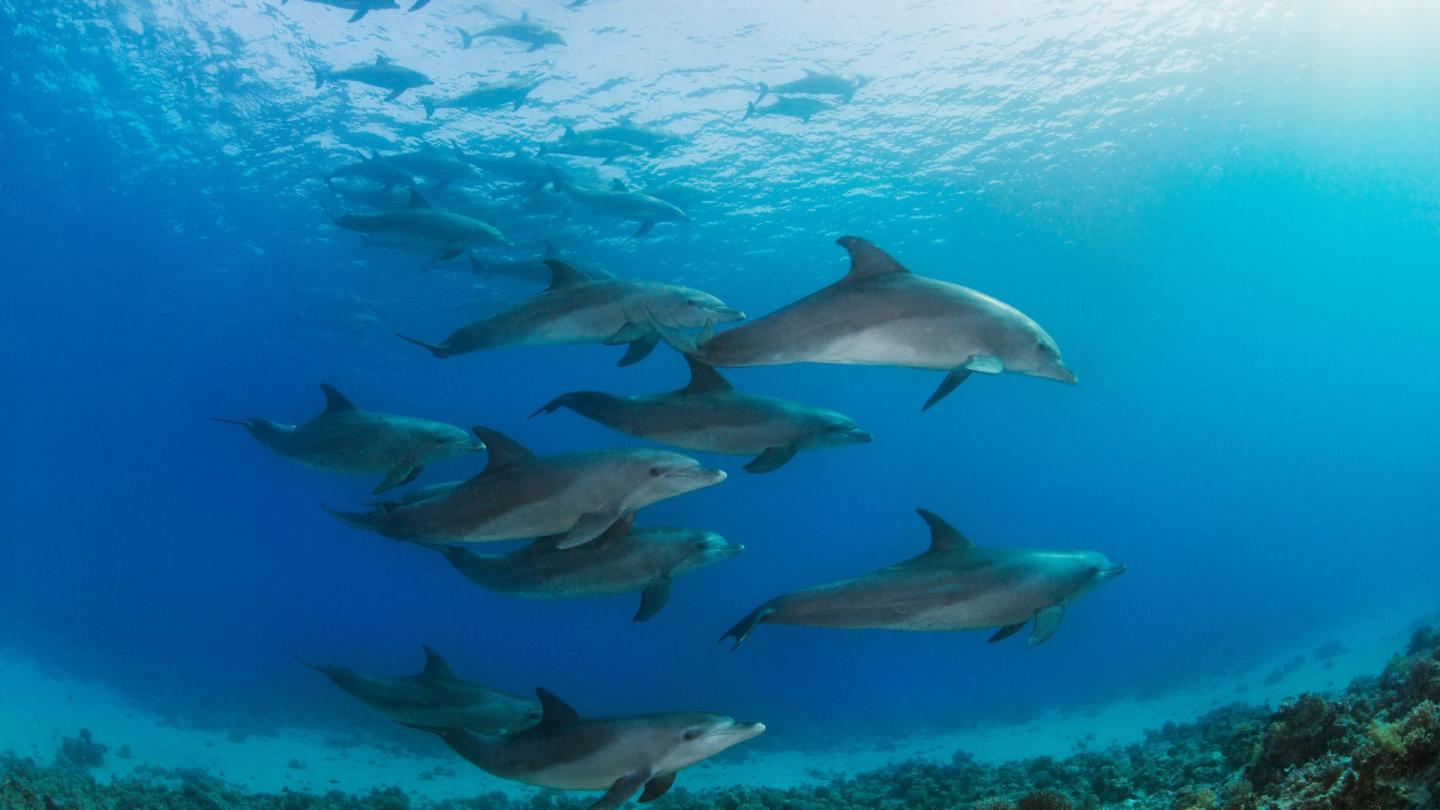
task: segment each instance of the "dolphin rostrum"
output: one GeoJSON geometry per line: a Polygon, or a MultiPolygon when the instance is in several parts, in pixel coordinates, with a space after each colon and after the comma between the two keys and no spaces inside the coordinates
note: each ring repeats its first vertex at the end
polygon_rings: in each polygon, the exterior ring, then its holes
{"type": "Polygon", "coordinates": [[[440,344],[429,344],[401,334],[400,338],[428,349],[437,359],[502,346],[530,346],[604,342],[608,345],[630,344],[619,364],[625,367],[641,360],[651,352],[660,339],[659,328],[677,331],[702,327],[711,322],[739,320],[745,316],[707,293],[678,285],[630,279],[594,278],[553,257],[543,260],[553,274],[550,286],[538,295],[490,317],[458,329],[440,344]]]}
{"type": "Polygon", "coordinates": [[[310,468],[332,472],[356,474],[383,473],[386,477],[372,492],[379,493],[414,480],[421,473],[424,464],[486,449],[484,444],[457,427],[423,419],[359,410],[333,386],[322,384],[327,408],[321,413],[302,425],[287,425],[260,418],[240,419],[215,418],[219,421],[243,426],[263,445],[310,468]]]}
{"type": "Polygon", "coordinates": [[[720,638],[734,638],[737,648],[760,622],[848,629],[883,629],[917,631],[949,631],[993,627],[1001,628],[988,640],[995,642],[1012,635],[1033,619],[1034,625],[1027,644],[1035,646],[1053,635],[1068,603],[1126,570],[1097,552],[976,547],[949,524],[928,510],[916,510],[931,530],[930,549],[915,558],[863,576],[782,595],[759,606],[720,638]]]}
{"type": "Polygon", "coordinates": [[[426,665],[416,676],[380,677],[365,675],[345,668],[300,662],[327,676],[334,684],[360,701],[382,712],[397,722],[460,728],[476,733],[492,735],[518,731],[533,726],[540,718],[539,706],[531,700],[460,679],[443,659],[430,646],[424,646],[426,665]]]}
{"type": "Polygon", "coordinates": [[[679,207],[653,196],[629,189],[622,180],[614,179],[609,190],[584,189],[574,185],[567,177],[557,171],[552,174],[552,181],[556,190],[600,213],[624,220],[641,222],[633,236],[646,235],[658,222],[691,222],[691,218],[679,207]]]}
{"type": "Polygon", "coordinates": [[[844,102],[848,103],[860,87],[867,83],[865,79],[851,79],[835,74],[821,73],[805,68],[806,77],[772,86],[762,82],[758,83],[759,95],[756,100],[757,104],[769,94],[831,95],[840,97],[844,102]]]}
{"type": "Polygon", "coordinates": [[[413,244],[434,246],[436,260],[447,260],[457,257],[470,245],[486,243],[510,244],[498,229],[480,220],[454,212],[435,208],[416,190],[411,188],[409,205],[405,208],[375,213],[330,215],[336,226],[370,235],[381,234],[392,236],[413,244]]]}
{"type": "Polygon", "coordinates": [[[913,274],[868,240],[848,235],[836,241],[848,251],[852,265],[846,277],[775,312],[703,340],[698,346],[661,324],[657,328],[666,341],[712,365],[724,367],[774,365],[800,362],[904,367],[949,372],[922,409],[928,409],[950,393],[973,372],[996,374],[1007,371],[1074,384],[1077,378],[1063,362],[1057,344],[1036,322],[1007,304],[966,287],[913,274]]]}
{"type": "Polygon", "coordinates": [[[426,75],[418,71],[400,66],[383,55],[377,55],[375,62],[355,66],[341,71],[331,71],[319,65],[315,65],[315,86],[317,90],[328,82],[352,81],[391,91],[384,101],[395,100],[408,89],[429,85],[433,83],[426,75]]]}
{"type": "Polygon", "coordinates": [[[713,532],[678,528],[635,528],[631,512],[593,541],[577,548],[560,550],[544,539],[504,555],[479,555],[459,545],[428,545],[443,554],[449,563],[473,582],[492,590],[531,599],[579,599],[609,596],[641,589],[641,601],[633,621],[646,622],[666,604],[674,577],[728,558],[743,551],[743,546],[732,544],[713,532]]]}
{"type": "Polygon", "coordinates": [[[593,541],[628,512],[723,481],[726,473],[701,467],[694,459],[669,451],[646,449],[622,449],[540,457],[500,432],[477,426],[473,431],[487,444],[488,464],[481,474],[424,499],[377,505],[370,513],[331,513],[351,527],[370,530],[398,540],[429,542],[484,542],[552,537],[557,548],[569,548],[593,541]]]}
{"type": "Polygon", "coordinates": [[[787,463],[798,451],[869,442],[872,437],[846,416],[831,410],[787,400],[738,392],[710,366],[687,354],[691,377],[686,387],[668,393],[645,396],[620,396],[594,391],[579,391],[561,395],[531,414],[550,413],[563,407],[626,434],[661,442],[692,451],[755,456],[744,468],[753,473],[771,472],[787,463]]]}
{"type": "Polygon", "coordinates": [[[678,771],[765,732],[762,723],[741,724],[728,717],[704,713],[674,713],[582,719],[576,711],[547,690],[536,689],[543,711],[541,722],[529,729],[496,738],[479,737],[462,729],[413,724],[417,728],[437,734],[457,753],[484,771],[498,777],[537,786],[563,790],[605,791],[604,796],[590,806],[590,810],[608,810],[619,806],[644,787],[638,801],[645,803],[664,795],[674,783],[678,771]]]}
{"type": "Polygon", "coordinates": [[[501,107],[511,105],[512,109],[517,110],[521,107],[531,92],[545,80],[526,76],[513,76],[502,81],[479,85],[470,91],[449,99],[438,99],[427,97],[421,99],[428,120],[438,108],[454,108],[464,110],[471,110],[501,107]]]}
{"type": "Polygon", "coordinates": [[[472,34],[462,29],[457,29],[462,38],[462,48],[468,49],[476,38],[486,37],[507,38],[529,45],[528,51],[532,52],[548,45],[566,45],[565,40],[559,33],[549,26],[542,23],[530,20],[528,12],[523,12],[519,21],[511,21],[499,24],[472,34]]]}

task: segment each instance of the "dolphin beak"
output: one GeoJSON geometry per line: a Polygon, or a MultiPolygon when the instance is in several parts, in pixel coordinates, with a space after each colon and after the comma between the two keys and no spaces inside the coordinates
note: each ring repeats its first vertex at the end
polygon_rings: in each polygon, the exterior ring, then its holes
{"type": "Polygon", "coordinates": [[[746,315],[743,311],[736,309],[725,307],[715,311],[716,318],[720,322],[731,322],[745,319],[746,315]]]}
{"type": "Polygon", "coordinates": [[[1107,578],[1114,577],[1124,574],[1128,568],[1123,564],[1117,563],[1113,563],[1103,571],[1107,578]]]}
{"type": "Polygon", "coordinates": [[[848,435],[857,443],[869,443],[873,441],[873,435],[867,431],[858,428],[850,431],[848,435]]]}
{"type": "Polygon", "coordinates": [[[1062,383],[1074,385],[1078,382],[1078,378],[1076,374],[1065,365],[1057,360],[1053,372],[1047,376],[1062,383]]]}

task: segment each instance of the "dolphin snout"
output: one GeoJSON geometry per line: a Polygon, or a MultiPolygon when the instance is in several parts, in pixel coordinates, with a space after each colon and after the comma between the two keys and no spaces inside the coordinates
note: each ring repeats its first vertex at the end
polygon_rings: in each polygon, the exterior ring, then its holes
{"type": "Polygon", "coordinates": [[[869,443],[873,441],[873,435],[862,429],[856,428],[848,431],[848,436],[858,443],[869,443]]]}
{"type": "Polygon", "coordinates": [[[742,320],[746,319],[746,314],[742,311],[737,309],[726,307],[716,309],[714,313],[720,322],[730,322],[742,320]]]}
{"type": "Polygon", "coordinates": [[[1057,361],[1054,368],[1046,376],[1060,382],[1073,385],[1078,382],[1078,377],[1069,367],[1064,364],[1057,361]]]}

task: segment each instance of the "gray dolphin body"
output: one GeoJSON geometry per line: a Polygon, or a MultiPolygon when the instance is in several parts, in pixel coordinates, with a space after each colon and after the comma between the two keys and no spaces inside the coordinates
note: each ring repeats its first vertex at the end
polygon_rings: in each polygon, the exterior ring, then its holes
{"type": "Polygon", "coordinates": [[[411,188],[415,185],[415,179],[409,172],[377,155],[343,166],[321,176],[329,187],[338,193],[347,194],[356,189],[350,188],[337,188],[334,182],[336,179],[365,181],[361,185],[373,183],[387,190],[397,186],[411,188]]]}
{"type": "Polygon", "coordinates": [[[340,71],[331,71],[317,65],[315,69],[315,86],[317,90],[328,82],[352,81],[391,91],[384,101],[391,101],[400,97],[406,90],[432,84],[428,76],[418,71],[398,65],[385,56],[379,55],[374,63],[364,64],[340,71]]]}
{"type": "Polygon", "coordinates": [[[488,243],[509,244],[503,234],[496,228],[480,220],[454,212],[435,208],[417,191],[412,188],[409,205],[405,208],[374,213],[330,215],[336,226],[371,235],[385,235],[416,245],[432,245],[435,249],[435,258],[444,260],[456,257],[471,245],[488,243]]]}
{"type": "Polygon", "coordinates": [[[662,335],[708,364],[725,367],[755,366],[807,362],[831,364],[892,366],[945,371],[948,375],[923,407],[928,410],[974,372],[993,374],[1009,371],[1073,384],[1077,379],[1062,360],[1057,344],[1037,323],[1013,307],[967,287],[915,275],[865,239],[849,236],[837,240],[850,253],[851,267],[845,278],[777,311],[722,333],[694,347],[661,328],[662,335]]]}
{"type": "Polygon", "coordinates": [[[387,156],[382,159],[412,174],[424,177],[432,181],[436,188],[441,188],[454,181],[469,179],[476,176],[476,169],[465,157],[452,150],[441,149],[427,144],[419,150],[387,156]]]}
{"type": "Polygon", "coordinates": [[[758,106],[758,102],[749,103],[742,121],[753,117],[775,115],[800,119],[804,123],[808,123],[811,117],[825,111],[834,109],[834,105],[814,98],[790,96],[780,96],[770,105],[763,107],[758,106]]]}
{"type": "Polygon", "coordinates": [[[546,291],[496,315],[460,328],[436,346],[400,334],[400,338],[424,347],[438,359],[501,346],[530,346],[604,342],[609,345],[630,344],[619,365],[630,365],[648,356],[660,338],[656,325],[666,329],[700,328],[711,322],[736,320],[745,316],[709,294],[686,287],[650,281],[592,278],[557,259],[544,259],[552,274],[552,283],[546,291]]]}
{"type": "Polygon", "coordinates": [[[636,146],[655,156],[672,147],[682,144],[684,140],[679,136],[658,128],[632,124],[627,120],[622,119],[621,123],[578,131],[575,135],[579,138],[621,142],[636,146]]]}
{"type": "Polygon", "coordinates": [[[855,93],[865,84],[864,80],[846,78],[837,74],[828,74],[805,69],[806,77],[772,86],[763,82],[759,83],[759,95],[756,100],[757,105],[769,93],[781,94],[822,95],[838,96],[846,103],[852,100],[855,93]]]}
{"type": "MultiPolygon", "coordinates": [[[[306,0],[306,1],[354,12],[347,22],[353,23],[359,21],[371,11],[395,9],[401,8],[394,0],[306,0]]],[[[282,5],[289,1],[281,0],[282,5]]]]}
{"type": "Polygon", "coordinates": [[[757,456],[744,467],[752,473],[770,472],[786,464],[798,451],[869,442],[872,438],[849,418],[834,411],[787,400],[738,392],[714,369],[687,354],[692,378],[684,388],[668,393],[646,396],[618,396],[590,390],[564,394],[541,407],[532,416],[564,407],[621,432],[694,451],[757,456]]]}
{"type": "Polygon", "coordinates": [[[415,479],[425,464],[485,449],[484,444],[457,427],[422,419],[359,410],[334,387],[326,384],[321,386],[326,399],[326,408],[321,414],[298,426],[282,424],[259,418],[241,420],[217,418],[218,421],[244,426],[263,445],[310,468],[332,472],[355,474],[383,473],[386,477],[372,492],[379,493],[415,479]]]}
{"type": "Polygon", "coordinates": [[[624,220],[640,222],[634,236],[646,235],[658,222],[691,222],[690,217],[680,208],[656,197],[628,189],[622,181],[616,179],[609,190],[584,189],[576,186],[567,178],[557,172],[551,177],[556,189],[597,212],[624,220]]]}
{"type": "Polygon", "coordinates": [[[536,786],[565,790],[605,791],[604,796],[590,806],[590,810],[608,810],[622,804],[643,787],[639,802],[649,802],[669,791],[678,771],[765,732],[762,723],[741,724],[728,717],[704,713],[674,713],[605,718],[581,718],[577,712],[547,690],[536,690],[543,710],[542,720],[533,728],[496,738],[484,738],[454,727],[416,726],[436,734],[465,759],[491,775],[536,786]]]}
{"type": "Polygon", "coordinates": [[[393,539],[434,543],[503,541],[554,536],[556,548],[569,548],[592,541],[628,513],[663,500],[724,481],[723,471],[702,468],[696,460],[666,450],[626,449],[540,457],[497,431],[479,427],[473,430],[485,443],[490,454],[486,469],[477,476],[422,499],[379,505],[370,513],[331,513],[347,525],[380,533],[393,539]]]}
{"type": "Polygon", "coordinates": [[[501,176],[505,178],[538,187],[548,184],[560,169],[548,161],[517,151],[507,156],[481,155],[469,157],[470,162],[483,171],[501,176]]]}
{"type": "Polygon", "coordinates": [[[633,528],[633,514],[624,517],[594,541],[573,549],[559,550],[545,539],[505,555],[480,555],[460,546],[431,546],[442,553],[452,566],[474,582],[488,589],[525,598],[549,600],[594,598],[642,590],[641,601],[633,621],[640,622],[650,619],[666,604],[675,576],[727,559],[743,551],[743,546],[732,544],[713,532],[679,528],[633,528]]]}
{"type": "Polygon", "coordinates": [[[881,629],[919,631],[948,631],[1000,627],[990,639],[991,643],[1012,635],[1033,619],[1034,626],[1028,642],[1031,647],[1048,639],[1056,629],[1068,603],[1126,570],[1096,552],[977,547],[932,512],[917,510],[931,529],[931,546],[926,552],[908,561],[853,579],[832,583],[777,597],[758,607],[720,638],[734,638],[737,648],[760,622],[848,629],[881,629]]]}
{"type": "Polygon", "coordinates": [[[489,109],[509,105],[516,110],[520,108],[532,91],[545,80],[521,76],[498,82],[483,84],[461,95],[448,99],[421,98],[427,119],[431,118],[437,109],[450,108],[465,110],[489,109]]]}
{"type": "Polygon", "coordinates": [[[457,28],[462,38],[462,47],[468,49],[475,39],[484,37],[503,38],[509,39],[529,45],[528,50],[532,52],[548,45],[566,45],[565,40],[556,30],[545,24],[530,20],[527,12],[522,12],[521,19],[496,25],[472,34],[457,28]]]}
{"type": "Polygon", "coordinates": [[[416,676],[380,677],[366,675],[344,668],[303,663],[327,676],[334,684],[355,698],[401,723],[452,727],[489,735],[509,733],[529,728],[539,721],[542,712],[535,701],[460,679],[443,659],[431,647],[425,646],[426,665],[416,676]]]}
{"type": "Polygon", "coordinates": [[[590,134],[580,135],[567,125],[560,141],[541,144],[540,149],[541,154],[560,154],[585,157],[601,158],[606,165],[618,158],[645,156],[649,151],[641,146],[620,140],[598,137],[590,134]]]}

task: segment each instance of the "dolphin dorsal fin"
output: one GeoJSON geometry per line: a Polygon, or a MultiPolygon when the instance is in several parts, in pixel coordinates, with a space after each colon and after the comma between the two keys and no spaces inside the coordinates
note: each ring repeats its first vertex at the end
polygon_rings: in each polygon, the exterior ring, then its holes
{"type": "Polygon", "coordinates": [[[625,182],[618,178],[612,180],[610,188],[612,191],[621,192],[625,192],[629,190],[625,182]]]}
{"type": "Polygon", "coordinates": [[[377,54],[375,65],[383,65],[391,63],[391,59],[383,54],[377,54]]]}
{"type": "Polygon", "coordinates": [[[437,680],[450,679],[456,679],[455,674],[448,664],[437,652],[425,644],[423,648],[426,659],[426,663],[419,677],[437,680]]]}
{"type": "Polygon", "coordinates": [[[851,268],[843,280],[848,281],[865,279],[894,274],[904,274],[910,272],[885,252],[867,240],[860,237],[844,236],[836,242],[846,249],[851,259],[851,268]]]}
{"type": "Polygon", "coordinates": [[[935,514],[925,509],[917,509],[917,514],[930,526],[931,536],[930,551],[941,551],[968,548],[974,545],[949,523],[935,514]]]}
{"type": "Polygon", "coordinates": [[[328,384],[321,384],[321,389],[326,401],[324,415],[357,410],[356,406],[334,387],[328,384]]]}
{"type": "Polygon", "coordinates": [[[523,11],[520,18],[521,22],[529,22],[529,16],[528,11],[523,11]]]}
{"type": "Polygon", "coordinates": [[[486,427],[477,426],[472,428],[472,432],[485,444],[488,455],[487,470],[520,462],[533,458],[535,453],[504,434],[500,432],[486,427]]]}
{"type": "Polygon", "coordinates": [[[412,188],[410,191],[409,207],[413,209],[429,209],[433,207],[427,199],[416,189],[412,188]]]}
{"type": "Polygon", "coordinates": [[[572,722],[579,720],[580,716],[574,709],[554,694],[543,688],[537,688],[536,693],[542,708],[542,717],[538,725],[572,722]]]}
{"type": "Polygon", "coordinates": [[[592,280],[583,273],[565,262],[555,258],[546,258],[543,263],[550,269],[552,277],[548,290],[554,291],[573,287],[588,283],[592,280]]]}
{"type": "Polygon", "coordinates": [[[682,389],[682,393],[690,394],[729,390],[734,388],[723,376],[710,365],[699,360],[690,354],[685,354],[685,358],[690,370],[691,377],[687,385],[682,389]]]}
{"type": "Polygon", "coordinates": [[[801,68],[808,76],[818,76],[822,74],[812,69],[808,68],[801,68]]]}

